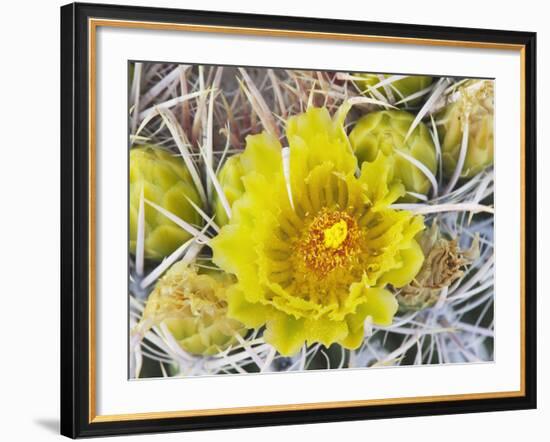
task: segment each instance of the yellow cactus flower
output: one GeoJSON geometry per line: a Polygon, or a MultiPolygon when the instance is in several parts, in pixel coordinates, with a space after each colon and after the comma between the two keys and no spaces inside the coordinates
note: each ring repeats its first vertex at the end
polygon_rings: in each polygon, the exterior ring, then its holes
{"type": "MultiPolygon", "coordinates": [[[[132,254],[136,252],[138,218],[140,202],[142,191],[145,199],[165,209],[188,223],[200,225],[201,221],[200,216],[187,199],[200,206],[200,200],[195,186],[183,160],[153,145],[130,149],[130,173],[129,177],[130,185],[129,205],[130,225],[130,250],[132,254]]],[[[192,236],[149,204],[144,204],[145,216],[145,258],[159,260],[169,255],[192,236]]]]}
{"type": "MultiPolygon", "coordinates": [[[[428,87],[433,82],[433,78],[429,76],[422,76],[416,75],[414,76],[409,76],[393,81],[385,86],[380,86],[375,89],[393,103],[400,101],[428,87]]],[[[382,75],[358,73],[353,75],[362,79],[360,80],[355,80],[360,89],[365,92],[379,84],[383,80],[390,78],[392,76],[386,74],[382,75]]],[[[405,102],[410,105],[417,105],[422,98],[420,97],[405,102]]]]}
{"type": "MultiPolygon", "coordinates": [[[[218,179],[228,203],[231,207],[236,200],[244,193],[244,186],[242,182],[242,177],[244,173],[243,167],[240,159],[242,154],[237,154],[228,158],[218,173],[218,179]]],[[[224,226],[229,220],[226,211],[217,193],[214,194],[214,205],[215,221],[218,226],[224,226]]]]}
{"type": "Polygon", "coordinates": [[[206,274],[198,274],[196,269],[188,266],[181,261],[174,264],[158,282],[148,299],[140,322],[137,328],[142,334],[154,326],[165,325],[183,350],[191,354],[200,355],[212,355],[224,350],[237,342],[235,335],[245,336],[247,330],[242,323],[227,317],[227,310],[226,293],[231,284],[228,275],[217,276],[206,274]]]}
{"type": "Polygon", "coordinates": [[[360,175],[356,176],[357,162],[343,127],[344,112],[339,112],[333,121],[325,108],[310,108],[307,112],[288,119],[286,134],[290,149],[283,149],[277,138],[265,133],[247,137],[245,150],[241,158],[248,172],[242,178],[246,192],[232,206],[232,219],[211,242],[214,262],[225,271],[236,275],[238,282],[228,290],[228,315],[251,328],[266,327],[264,338],[283,355],[294,355],[305,343],[340,344],[347,348],[357,348],[364,340],[364,323],[367,318],[380,325],[390,325],[398,306],[395,297],[385,286],[403,287],[412,280],[422,266],[423,254],[414,236],[424,228],[423,218],[407,211],[391,209],[389,205],[405,193],[404,186],[394,178],[394,159],[380,152],[373,161],[363,163],[360,175]]]}
{"type": "Polygon", "coordinates": [[[456,102],[449,104],[442,114],[439,129],[441,144],[444,174],[448,177],[452,176],[456,168],[461,148],[465,122],[468,121],[468,144],[465,158],[460,177],[465,178],[470,178],[482,171],[487,167],[493,164],[494,146],[494,90],[493,81],[487,80],[470,80],[458,89],[459,98],[456,102]]]}
{"type": "MultiPolygon", "coordinates": [[[[359,119],[349,137],[355,153],[360,163],[375,161],[379,152],[391,157],[395,162],[395,176],[402,181],[407,191],[425,195],[430,188],[430,182],[425,173],[408,159],[396,153],[396,151],[402,152],[420,162],[434,174],[436,170],[436,153],[434,144],[427,128],[423,123],[419,123],[407,139],[406,134],[414,120],[414,115],[405,111],[392,110],[372,112],[359,119]]],[[[411,202],[416,200],[415,196],[405,195],[400,200],[406,202],[411,202]]]]}

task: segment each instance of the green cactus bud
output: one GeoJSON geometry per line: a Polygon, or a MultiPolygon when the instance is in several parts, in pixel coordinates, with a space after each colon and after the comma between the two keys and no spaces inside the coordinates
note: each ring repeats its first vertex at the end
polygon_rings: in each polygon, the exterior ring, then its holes
{"type": "MultiPolygon", "coordinates": [[[[149,146],[130,149],[130,189],[129,202],[130,220],[130,252],[135,254],[137,238],[137,227],[140,201],[142,190],[145,199],[165,209],[188,223],[198,225],[202,222],[200,216],[189,202],[187,198],[200,206],[200,200],[195,186],[183,160],[157,147],[149,146]]],[[[149,204],[144,204],[145,214],[145,246],[144,253],[146,258],[158,260],[169,255],[192,236],[149,204]]]]}
{"type": "Polygon", "coordinates": [[[460,177],[469,178],[477,174],[493,164],[494,144],[494,93],[493,82],[488,80],[472,80],[465,83],[457,90],[458,100],[448,105],[438,118],[442,124],[439,125],[439,135],[441,143],[444,175],[450,178],[455,171],[461,148],[465,122],[468,121],[468,144],[464,163],[460,177]]]}
{"type": "MultiPolygon", "coordinates": [[[[378,87],[377,91],[381,93],[384,97],[388,98],[392,103],[400,101],[405,98],[428,87],[432,82],[434,78],[427,76],[407,76],[407,77],[394,81],[386,85],[386,87],[382,86],[378,87]],[[391,99],[393,95],[393,100],[391,99]]],[[[383,79],[391,78],[391,75],[361,74],[354,74],[354,76],[363,78],[360,80],[355,81],[363,92],[367,92],[371,88],[376,86],[383,79]]],[[[413,106],[419,103],[423,98],[419,97],[408,101],[406,103],[413,106]]]]}
{"type": "Polygon", "coordinates": [[[396,296],[400,312],[418,311],[433,306],[438,300],[442,289],[449,286],[463,275],[463,269],[476,259],[479,255],[479,242],[476,237],[469,249],[463,251],[459,248],[457,239],[448,240],[441,235],[438,225],[434,220],[430,229],[423,232],[418,241],[423,251],[425,257],[422,267],[414,280],[399,291],[396,296]]]}
{"type": "MultiPolygon", "coordinates": [[[[350,134],[349,138],[359,163],[375,161],[379,151],[388,156],[394,157],[395,161],[394,176],[402,181],[407,191],[425,195],[430,187],[430,182],[424,173],[415,165],[405,158],[394,152],[398,150],[417,160],[434,174],[436,170],[436,158],[435,147],[429,132],[424,123],[419,123],[407,139],[405,138],[415,116],[405,111],[390,110],[368,113],[359,120],[350,134]]],[[[400,200],[404,202],[417,200],[414,196],[407,195],[400,200]]]]}
{"type": "MultiPolygon", "coordinates": [[[[244,193],[245,189],[241,179],[244,173],[244,170],[240,160],[241,158],[241,154],[236,154],[226,160],[226,161],[218,173],[218,178],[226,198],[230,206],[244,193]]],[[[214,203],[215,221],[220,227],[228,223],[229,219],[221,201],[216,192],[214,195],[214,203]]]]}
{"type": "Polygon", "coordinates": [[[242,323],[227,317],[227,292],[233,283],[230,276],[220,272],[216,274],[198,274],[196,269],[180,261],[174,264],[158,282],[148,299],[140,322],[137,327],[142,334],[154,326],[165,325],[183,350],[191,354],[207,356],[215,354],[238,342],[235,335],[245,336],[247,330],[242,323]]]}

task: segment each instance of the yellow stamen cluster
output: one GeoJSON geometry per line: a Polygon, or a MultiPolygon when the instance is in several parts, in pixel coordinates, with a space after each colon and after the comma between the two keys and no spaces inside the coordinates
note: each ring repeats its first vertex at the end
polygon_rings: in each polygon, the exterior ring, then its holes
{"type": "Polygon", "coordinates": [[[346,221],[340,220],[331,227],[324,230],[324,244],[326,248],[330,248],[337,249],[345,240],[347,238],[348,230],[346,221]]]}
{"type": "Polygon", "coordinates": [[[360,249],[360,242],[361,232],[354,218],[346,212],[340,211],[331,211],[324,209],[314,218],[306,228],[296,244],[296,251],[307,268],[314,271],[317,277],[322,277],[337,268],[341,268],[349,264],[360,249]]]}

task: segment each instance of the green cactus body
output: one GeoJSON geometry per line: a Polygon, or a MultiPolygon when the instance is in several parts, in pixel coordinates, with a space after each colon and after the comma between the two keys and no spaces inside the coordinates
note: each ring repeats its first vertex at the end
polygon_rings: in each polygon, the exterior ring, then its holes
{"type": "Polygon", "coordinates": [[[465,83],[458,91],[459,99],[447,106],[438,118],[441,123],[439,127],[439,135],[441,143],[444,175],[451,178],[456,168],[461,148],[465,121],[468,121],[468,144],[465,158],[460,177],[465,178],[470,178],[479,173],[489,166],[493,164],[494,146],[494,105],[493,82],[486,80],[473,80],[465,83]]]}
{"type": "MultiPolygon", "coordinates": [[[[195,186],[182,159],[173,155],[166,151],[154,146],[147,146],[130,149],[130,193],[129,197],[130,225],[130,251],[135,254],[137,239],[137,226],[141,193],[143,189],[144,198],[172,213],[181,219],[191,224],[200,225],[201,220],[200,216],[188,201],[188,199],[200,206],[200,199],[195,186]]],[[[189,233],[162,214],[155,208],[146,203],[144,207],[145,213],[145,258],[159,260],[169,255],[192,236],[189,233]]]]}
{"type": "Polygon", "coordinates": [[[244,336],[248,330],[239,322],[227,317],[226,292],[232,284],[230,276],[218,273],[219,277],[211,274],[198,274],[196,269],[189,267],[181,261],[174,264],[158,282],[148,299],[141,322],[138,326],[145,329],[164,324],[183,350],[191,354],[207,356],[215,354],[238,342],[235,336],[237,334],[244,336]]]}
{"type": "MultiPolygon", "coordinates": [[[[382,86],[377,88],[378,93],[379,92],[385,97],[389,99],[393,96],[393,100],[389,100],[392,102],[397,102],[428,87],[433,82],[433,78],[429,76],[407,76],[407,77],[391,82],[385,87],[382,86]],[[392,96],[388,96],[388,89],[391,95],[392,96]]],[[[391,75],[361,74],[355,74],[355,76],[361,77],[361,80],[357,80],[356,82],[362,91],[367,92],[371,88],[376,86],[383,79],[391,78],[391,75]]],[[[421,101],[421,97],[419,97],[406,102],[407,104],[412,106],[416,105],[421,101]]]]}
{"type": "MultiPolygon", "coordinates": [[[[401,179],[407,191],[425,195],[430,188],[430,182],[424,173],[415,165],[405,158],[394,152],[398,150],[416,159],[429,169],[434,174],[436,170],[436,158],[435,147],[429,132],[424,123],[419,123],[409,137],[405,140],[406,135],[414,119],[414,115],[405,111],[392,110],[369,113],[359,120],[350,134],[349,138],[359,163],[374,161],[381,150],[386,156],[394,157],[395,162],[394,173],[396,178],[401,179]]],[[[407,195],[399,201],[406,202],[417,201],[414,196],[407,195]]]]}
{"type": "MultiPolygon", "coordinates": [[[[226,160],[226,161],[218,173],[218,178],[225,196],[230,206],[244,193],[245,189],[241,179],[244,174],[244,170],[241,161],[241,154],[236,154],[226,160]]],[[[223,226],[228,223],[229,220],[226,212],[220,199],[216,193],[214,196],[214,203],[215,221],[219,226],[223,226]]]]}

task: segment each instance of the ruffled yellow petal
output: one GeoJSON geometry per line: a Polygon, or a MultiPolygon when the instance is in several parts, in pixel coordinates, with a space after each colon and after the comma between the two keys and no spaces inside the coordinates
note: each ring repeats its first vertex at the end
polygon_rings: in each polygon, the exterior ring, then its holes
{"type": "Polygon", "coordinates": [[[372,211],[380,210],[387,207],[398,199],[406,194],[405,188],[400,181],[394,179],[394,158],[387,156],[380,152],[378,152],[375,158],[372,162],[363,162],[361,169],[361,174],[359,180],[365,187],[365,193],[373,204],[372,211]]]}
{"type": "Polygon", "coordinates": [[[400,255],[398,259],[399,263],[398,267],[385,273],[380,279],[380,284],[391,284],[397,288],[403,287],[411,282],[421,269],[424,260],[424,256],[422,250],[416,241],[414,239],[411,243],[411,247],[400,251],[400,255]]]}
{"type": "Polygon", "coordinates": [[[265,132],[257,135],[249,135],[246,139],[246,149],[243,153],[240,161],[245,172],[249,172],[254,171],[264,176],[268,179],[274,175],[282,173],[282,167],[281,146],[277,138],[265,132]]]}
{"type": "Polygon", "coordinates": [[[291,151],[290,162],[291,174],[296,190],[300,187],[300,180],[304,178],[313,167],[324,163],[330,163],[341,173],[355,173],[357,162],[354,156],[349,142],[343,131],[340,123],[332,120],[326,108],[310,108],[306,113],[290,118],[287,123],[287,137],[291,151]]]}
{"type": "Polygon", "coordinates": [[[398,304],[395,296],[388,290],[380,288],[369,288],[367,291],[367,301],[365,310],[368,316],[371,316],[374,324],[381,326],[386,326],[391,325],[394,316],[398,308],[398,304]]]}
{"type": "Polygon", "coordinates": [[[270,307],[257,303],[252,303],[247,300],[242,288],[237,285],[231,288],[227,293],[228,307],[228,317],[232,318],[239,321],[249,328],[257,328],[266,323],[270,315],[270,307]]]}
{"type": "Polygon", "coordinates": [[[363,343],[365,336],[364,325],[365,319],[367,315],[367,307],[365,304],[361,304],[354,315],[349,315],[346,317],[346,321],[348,328],[348,335],[343,339],[338,342],[345,348],[350,349],[356,349],[363,343]]]}
{"type": "Polygon", "coordinates": [[[261,296],[258,283],[253,276],[257,270],[256,262],[257,256],[256,252],[253,247],[247,246],[253,231],[244,223],[233,223],[227,225],[222,228],[220,234],[215,237],[211,242],[213,253],[212,261],[219,267],[230,273],[235,275],[250,297],[256,296],[257,300],[261,296]]]}
{"type": "Polygon", "coordinates": [[[304,325],[305,319],[296,319],[290,316],[278,312],[271,315],[266,324],[266,330],[264,334],[264,339],[278,350],[282,355],[289,356],[296,354],[304,344],[306,340],[306,329],[304,325]]]}
{"type": "MultiPolygon", "coordinates": [[[[247,148],[244,153],[234,155],[228,158],[222,167],[218,175],[218,179],[230,208],[245,192],[243,177],[249,173],[254,172],[259,174],[268,179],[270,179],[275,175],[282,173],[281,145],[277,139],[266,133],[255,135],[247,136],[247,148]]],[[[221,200],[217,194],[214,194],[214,210],[216,217],[216,221],[219,226],[224,226],[229,221],[226,209],[223,205],[221,200]]]]}
{"type": "Polygon", "coordinates": [[[350,290],[363,292],[366,302],[358,306],[355,314],[346,316],[346,321],[348,328],[348,335],[340,342],[345,348],[352,349],[358,348],[364,340],[364,323],[367,317],[370,316],[374,324],[382,326],[390,325],[398,308],[398,304],[394,294],[385,289],[379,288],[373,288],[365,286],[364,283],[358,283],[350,290]]]}
{"type": "Polygon", "coordinates": [[[320,343],[326,346],[329,346],[333,343],[345,339],[349,332],[348,327],[345,321],[334,321],[327,319],[320,319],[316,320],[307,318],[304,323],[304,327],[306,334],[306,340],[308,344],[320,343]]]}

